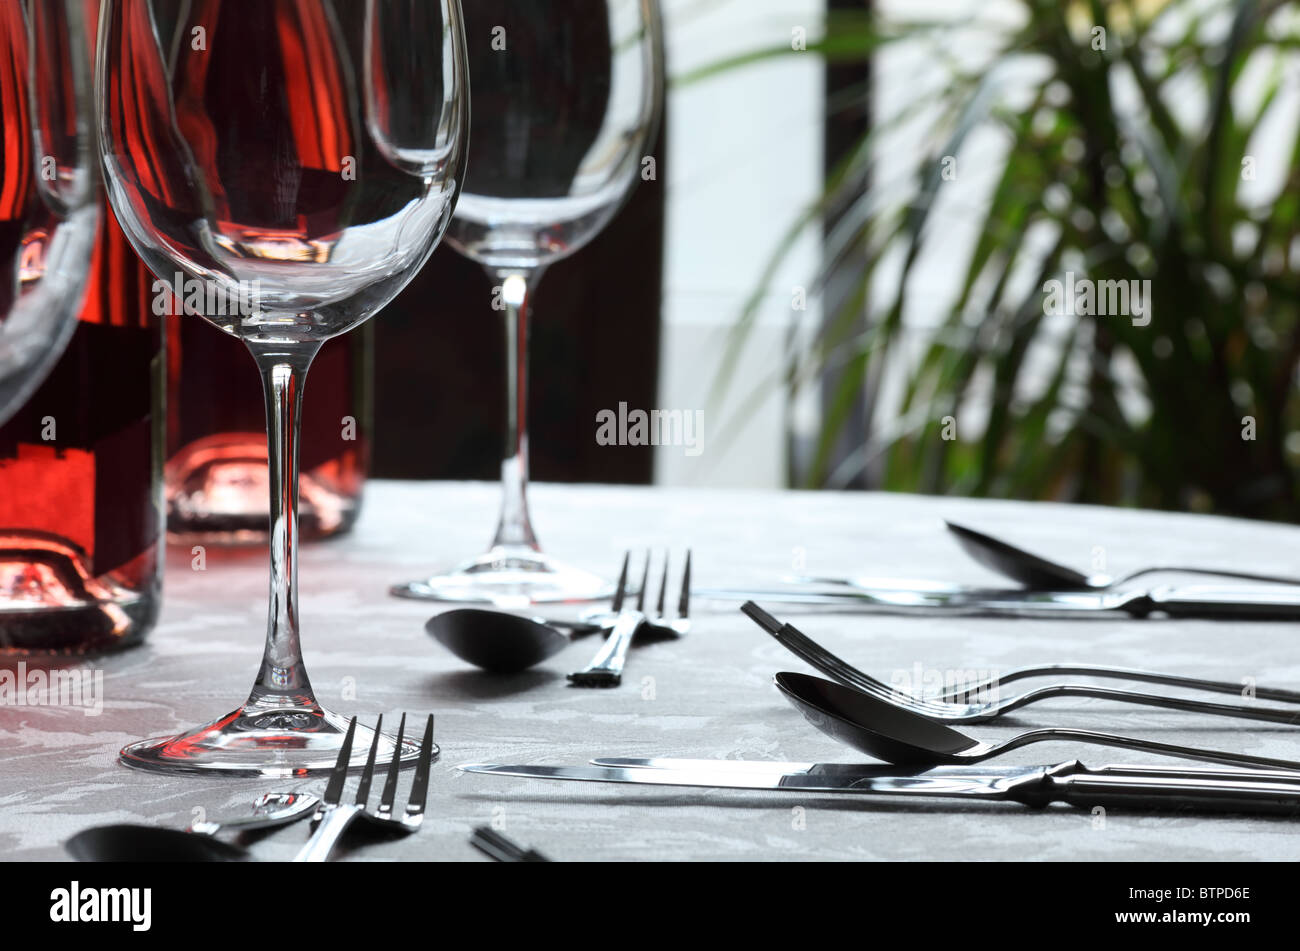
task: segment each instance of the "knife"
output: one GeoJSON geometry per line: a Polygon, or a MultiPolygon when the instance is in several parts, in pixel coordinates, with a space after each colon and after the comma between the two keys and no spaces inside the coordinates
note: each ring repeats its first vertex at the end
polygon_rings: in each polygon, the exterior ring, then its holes
{"type": "MultiPolygon", "coordinates": [[[[811,773],[845,775],[874,775],[884,770],[897,775],[898,769],[877,763],[849,764],[826,764],[756,760],[747,760],[672,758],[598,757],[588,761],[594,766],[682,771],[719,769],[723,771],[766,774],[776,777],[791,773],[811,773]]],[[[1125,774],[1131,775],[1178,776],[1191,779],[1240,779],[1252,781],[1272,781],[1279,778],[1300,782],[1300,771],[1231,766],[1123,765],[1099,767],[1109,775],[1125,774]]],[[[974,766],[947,766],[916,770],[931,776],[956,769],[966,776],[973,775],[974,766]]],[[[982,771],[996,777],[1005,773],[1005,767],[982,771]]]]}
{"type": "Polygon", "coordinates": [[[1152,808],[1164,810],[1199,810],[1293,815],[1300,811],[1300,772],[1261,770],[1232,770],[1110,766],[1090,768],[1075,760],[1052,766],[994,768],[955,766],[909,771],[892,766],[871,767],[853,764],[747,764],[708,760],[677,768],[468,764],[457,767],[462,771],[528,778],[670,786],[779,791],[793,793],[915,796],[1017,802],[1038,808],[1057,801],[1081,808],[1152,808]],[[807,768],[780,771],[785,765],[807,768]]]}
{"type": "Polygon", "coordinates": [[[753,589],[696,589],[696,596],[718,600],[750,600],[831,607],[842,610],[900,614],[1035,617],[1144,617],[1156,613],[1182,618],[1257,620],[1300,620],[1300,590],[1283,586],[1206,585],[1184,586],[1163,586],[1147,590],[1092,592],[1048,592],[1019,589],[983,589],[935,584],[914,588],[884,586],[871,588],[857,587],[845,590],[753,589]]]}

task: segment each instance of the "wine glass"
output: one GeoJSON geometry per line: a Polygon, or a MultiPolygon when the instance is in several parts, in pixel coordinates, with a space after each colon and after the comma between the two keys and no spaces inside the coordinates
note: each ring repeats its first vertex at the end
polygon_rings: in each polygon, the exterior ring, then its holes
{"type": "Polygon", "coordinates": [[[496,532],[488,552],[447,572],[390,588],[400,597],[518,605],[536,602],[593,600],[612,593],[606,580],[543,555],[530,521],[526,497],[529,452],[526,414],[530,296],[548,265],[581,249],[606,226],[654,162],[647,154],[657,129],[663,96],[662,29],[657,0],[477,0],[466,9],[472,103],[473,160],[447,238],[457,250],[483,265],[495,283],[493,306],[505,312],[507,361],[506,438],[501,472],[502,504],[496,532]]]}
{"type": "MultiPolygon", "coordinates": [[[[348,721],[318,705],[302,662],[296,593],[299,413],[306,370],[323,341],[361,324],[389,302],[426,261],[449,222],[463,177],[468,117],[464,31],[459,0],[207,0],[194,4],[163,0],[104,0],[99,33],[97,91],[100,148],[111,202],[127,236],[163,286],[180,289],[187,309],[246,343],[261,372],[267,408],[271,502],[270,609],[263,662],[248,700],[232,713],[188,733],[131,744],[121,751],[122,762],[144,769],[284,776],[331,769],[340,750],[348,721]]],[[[409,760],[418,752],[416,742],[381,735],[379,754],[409,760]]],[[[355,764],[359,766],[372,734],[355,741],[355,764]]]]}
{"type": "Polygon", "coordinates": [[[90,37],[92,29],[83,0],[36,0],[30,3],[0,3],[0,60],[6,64],[0,75],[0,113],[5,134],[0,140],[0,426],[33,394],[64,349],[73,332],[90,265],[99,217],[94,162],[90,37]]]}

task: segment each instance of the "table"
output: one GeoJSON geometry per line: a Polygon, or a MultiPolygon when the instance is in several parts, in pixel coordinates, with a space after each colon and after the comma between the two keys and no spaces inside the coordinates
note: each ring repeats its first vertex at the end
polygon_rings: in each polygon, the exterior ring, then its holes
{"type": "MultiPolygon", "coordinates": [[[[453,765],[470,761],[580,763],[597,754],[862,761],[808,726],[770,683],[774,671],[808,669],[729,605],[697,605],[691,637],[634,649],[621,689],[569,689],[563,674],[586,663],[596,644],[589,639],[530,672],[502,678],[470,669],[423,634],[434,605],[388,598],[385,587],[481,550],[494,524],[498,488],[490,484],[375,482],[368,487],[363,515],[352,536],[306,547],[300,564],[305,658],[319,697],[340,712],[436,714],[442,758],[435,768],[425,828],[416,836],[343,854],[344,860],[479,860],[466,840],[473,826],[490,823],[558,860],[1295,859],[1300,850],[1295,824],[1289,820],[1114,813],[1103,817],[1065,808],[1036,812],[1014,805],[817,797],[783,794],[557,783],[458,773],[453,765]]],[[[938,524],[943,516],[994,532],[1061,561],[1087,567],[1101,545],[1110,574],[1166,560],[1300,573],[1300,532],[1291,526],[1188,515],[1053,505],[892,495],[537,485],[531,505],[546,550],[613,576],[625,548],[693,547],[697,586],[770,582],[799,564],[814,572],[858,571],[979,583],[994,580],[965,557],[938,524]]],[[[189,549],[169,550],[163,617],[143,647],[91,662],[104,670],[104,707],[99,717],[53,707],[0,707],[0,855],[12,859],[61,859],[60,842],[86,826],[117,821],[185,826],[197,817],[243,813],[260,791],[323,787],[318,783],[150,775],[117,765],[114,754],[127,741],[189,727],[227,712],[248,692],[260,656],[267,582],[264,550],[208,550],[200,572],[189,549]]],[[[1296,624],[1151,620],[1063,621],[829,616],[780,614],[881,679],[956,668],[992,672],[1022,663],[1075,660],[1293,687],[1300,685],[1296,624]]],[[[1277,757],[1300,755],[1294,728],[1072,699],[1051,701],[969,732],[994,739],[1035,726],[1083,726],[1277,757]]],[[[1155,757],[1065,745],[1036,745],[1005,758],[1018,763],[1150,761],[1155,757]]],[[[290,859],[308,833],[302,824],[256,844],[259,858],[290,859]]]]}

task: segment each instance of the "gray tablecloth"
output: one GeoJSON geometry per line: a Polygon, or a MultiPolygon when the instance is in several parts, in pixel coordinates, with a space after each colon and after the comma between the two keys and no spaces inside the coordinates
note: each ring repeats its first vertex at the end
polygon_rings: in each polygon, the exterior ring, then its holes
{"type": "MultiPolygon", "coordinates": [[[[479,551],[492,530],[498,491],[491,484],[375,483],[353,536],[307,547],[300,563],[306,662],[321,700],[340,713],[436,712],[443,756],[435,768],[426,827],[417,836],[348,853],[350,859],[475,860],[468,833],[489,822],[557,859],[845,860],[850,859],[1294,859],[1300,852],[1300,830],[1289,820],[1119,814],[1099,817],[1065,807],[1037,813],[1014,805],[814,797],[786,794],[568,784],[460,774],[453,766],[470,761],[580,763],[598,754],[862,761],[807,725],[770,684],[773,672],[808,669],[731,607],[698,605],[691,637],[635,649],[619,690],[567,688],[564,673],[585,663],[596,644],[588,639],[524,675],[496,678],[467,667],[430,640],[421,627],[435,606],[388,598],[385,587],[479,551]]],[[[941,530],[943,516],[995,532],[1084,568],[1103,558],[1111,574],[1164,560],[1300,573],[1300,532],[1289,526],[1159,513],[872,494],[784,493],[537,485],[532,494],[535,521],[548,552],[613,576],[624,548],[693,547],[697,585],[769,582],[796,568],[990,582],[941,530]]],[[[0,707],[0,855],[13,859],[59,859],[64,839],[88,825],[126,821],[184,826],[196,816],[244,813],[257,793],[294,784],[152,775],[118,766],[114,754],[126,742],[195,725],[229,711],[247,692],[260,657],[266,590],[265,552],[208,550],[206,571],[194,571],[189,550],[170,551],[163,620],[143,647],[94,662],[105,670],[103,714],[48,707],[0,707]]],[[[790,615],[807,632],[883,679],[960,669],[994,672],[1019,664],[1073,660],[1141,667],[1290,687],[1300,686],[1300,648],[1296,624],[1135,620],[1071,622],[790,615]]],[[[993,739],[1038,725],[1087,727],[1277,757],[1300,757],[1300,734],[1293,728],[1077,700],[1055,700],[969,732],[993,739]]],[[[1030,747],[1006,758],[1018,763],[1150,761],[1158,758],[1056,744],[1030,747]]],[[[288,859],[308,835],[304,823],[256,844],[261,858],[288,859]]]]}

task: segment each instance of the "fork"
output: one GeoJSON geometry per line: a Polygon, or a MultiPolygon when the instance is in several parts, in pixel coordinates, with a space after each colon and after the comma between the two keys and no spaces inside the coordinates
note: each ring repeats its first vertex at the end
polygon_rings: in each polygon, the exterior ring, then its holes
{"type": "Polygon", "coordinates": [[[675,618],[669,619],[665,614],[665,596],[668,585],[670,555],[665,551],[664,565],[659,593],[654,614],[649,616],[646,623],[651,628],[659,632],[671,634],[678,637],[685,636],[690,630],[689,610],[691,567],[691,549],[685,551],[685,559],[680,590],[675,618]]]}
{"type": "MultiPolygon", "coordinates": [[[[1123,669],[1072,665],[1021,668],[1006,676],[961,686],[936,698],[921,698],[883,683],[842,660],[791,625],[780,622],[751,601],[740,609],[786,648],[834,680],[932,720],[976,722],[987,721],[1040,700],[1068,696],[1107,699],[1125,703],[1292,724],[1300,723],[1300,711],[1260,708],[1120,690],[1093,685],[1059,683],[980,703],[957,702],[977,691],[996,690],[1009,681],[1049,673],[1079,673],[1237,694],[1241,688],[1229,683],[1123,669]]],[[[1300,703],[1300,693],[1264,688],[1256,690],[1256,697],[1300,703]]]]}
{"type": "Polygon", "coordinates": [[[626,552],[610,611],[616,618],[612,630],[589,665],[582,670],[568,674],[568,679],[573,685],[582,686],[612,687],[620,684],[627,651],[637,632],[647,620],[643,610],[651,553],[647,550],[642,579],[635,609],[624,609],[623,604],[626,591],[630,552],[626,552]]]}
{"type": "Polygon", "coordinates": [[[626,553],[610,614],[615,617],[612,630],[589,665],[581,671],[570,674],[568,679],[576,685],[610,687],[620,684],[627,652],[638,631],[646,626],[658,633],[681,637],[690,631],[689,608],[691,564],[691,551],[687,549],[676,616],[670,619],[665,612],[671,556],[665,551],[662,579],[653,613],[646,615],[645,602],[652,553],[647,550],[635,609],[623,609],[630,553],[626,553]]]}
{"type": "Polygon", "coordinates": [[[358,786],[355,804],[340,804],[351,760],[351,749],[357,721],[355,716],[351,720],[341,749],[314,821],[316,828],[311,838],[295,858],[294,862],[325,862],[342,836],[354,822],[360,820],[371,826],[404,835],[417,831],[423,821],[432,758],[434,717],[429,715],[415,768],[410,792],[404,814],[394,817],[393,812],[406,718],[404,713],[400,722],[392,761],[386,776],[378,809],[372,812],[367,807],[382,726],[382,714],[377,722],[372,743],[358,786]]]}

